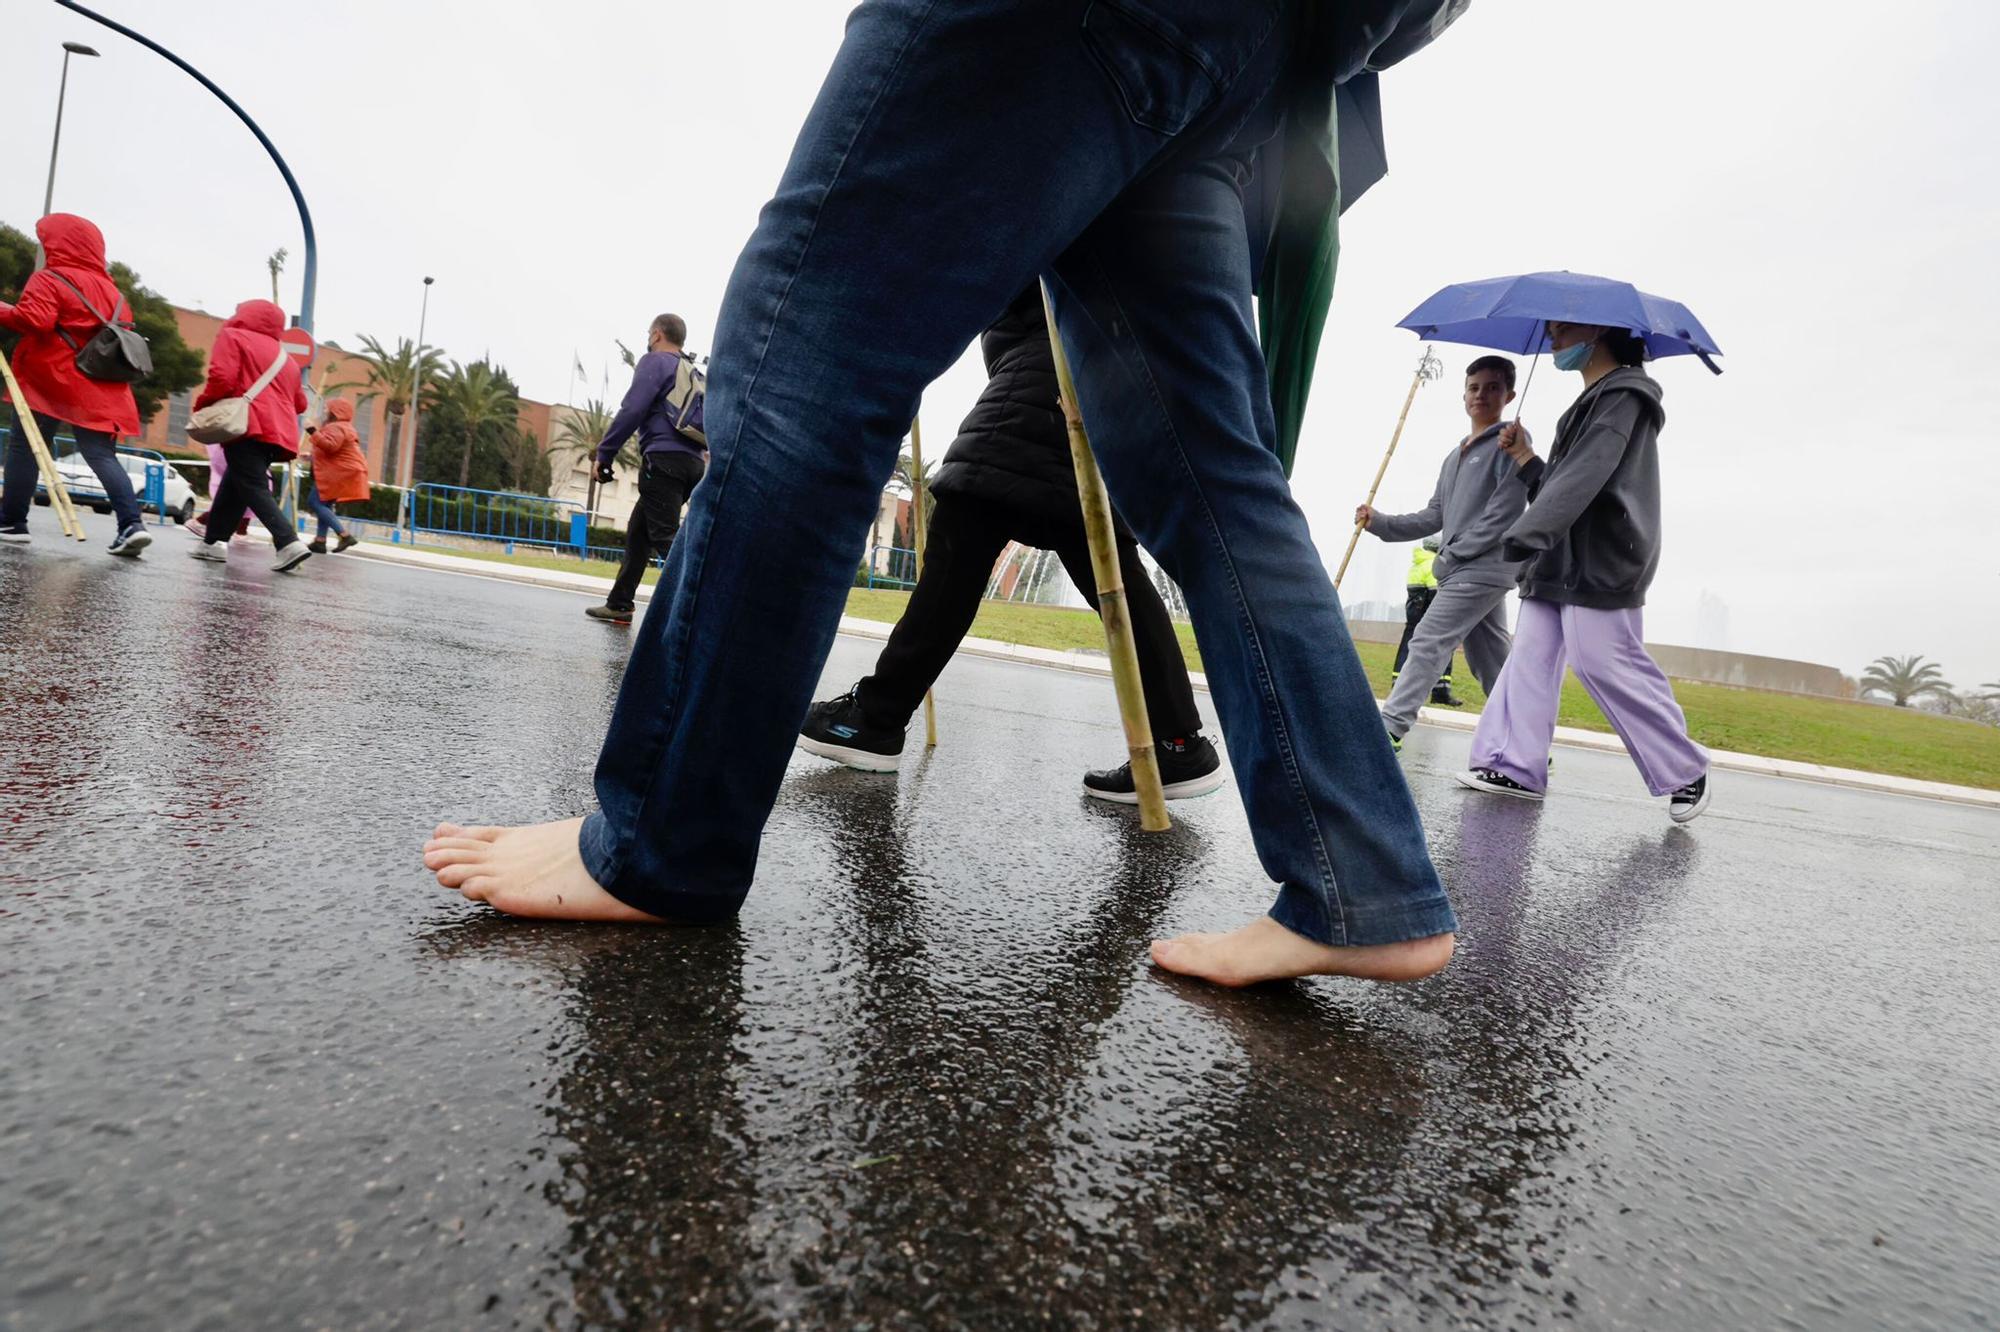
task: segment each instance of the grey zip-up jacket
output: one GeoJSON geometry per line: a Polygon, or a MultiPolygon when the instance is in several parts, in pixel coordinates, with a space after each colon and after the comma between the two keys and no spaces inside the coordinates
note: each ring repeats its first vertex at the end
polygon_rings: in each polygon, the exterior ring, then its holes
{"type": "Polygon", "coordinates": [[[1507,532],[1503,544],[1507,557],[1526,560],[1521,581],[1522,597],[1597,609],[1640,608],[1657,567],[1661,546],[1661,496],[1657,439],[1664,422],[1661,386],[1639,367],[1621,367],[1600,378],[1562,415],[1548,460],[1534,459],[1521,472],[1533,501],[1507,532]]]}
{"type": "Polygon", "coordinates": [[[1474,586],[1505,587],[1517,582],[1520,562],[1503,557],[1500,540],[1525,509],[1529,496],[1519,468],[1501,451],[1498,441],[1501,425],[1495,424],[1454,449],[1444,458],[1435,491],[1425,509],[1409,514],[1375,514],[1366,530],[1386,542],[1410,541],[1441,532],[1443,541],[1433,569],[1440,585],[1448,581],[1474,586]]]}

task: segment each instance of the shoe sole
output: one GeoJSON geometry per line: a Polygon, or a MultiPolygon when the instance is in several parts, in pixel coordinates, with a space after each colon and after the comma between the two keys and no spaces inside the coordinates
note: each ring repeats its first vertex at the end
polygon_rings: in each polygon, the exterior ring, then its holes
{"type": "MultiPolygon", "coordinates": [[[[1166,800],[1175,800],[1196,798],[1211,794],[1223,786],[1227,779],[1224,771],[1219,767],[1215,772],[1200,777],[1164,785],[1163,793],[1166,800]]],[[[1082,789],[1086,795],[1109,803],[1136,805],[1138,801],[1137,792],[1116,792],[1102,791],[1085,784],[1082,789]]]]}
{"type": "Polygon", "coordinates": [[[796,742],[799,748],[811,754],[837,762],[856,770],[877,773],[891,773],[899,771],[901,755],[885,755],[861,749],[841,746],[801,735],[796,742]]]}
{"type": "Polygon", "coordinates": [[[634,622],[632,617],[619,618],[601,615],[593,615],[586,611],[586,617],[596,622],[617,627],[628,627],[634,622]]]}
{"type": "Polygon", "coordinates": [[[190,552],[190,557],[202,562],[209,562],[224,564],[228,563],[226,555],[207,553],[206,545],[190,552]]]}
{"type": "Polygon", "coordinates": [[[1543,801],[1545,795],[1524,789],[1514,789],[1484,782],[1469,772],[1454,773],[1454,779],[1462,786],[1468,789],[1485,793],[1537,802],[1543,801]]]}
{"type": "Polygon", "coordinates": [[[1703,813],[1708,806],[1712,795],[1712,785],[1704,788],[1702,795],[1693,805],[1683,812],[1670,805],[1669,814],[1671,821],[1678,825],[1683,825],[1692,821],[1703,813]]]}
{"type": "Polygon", "coordinates": [[[29,544],[32,540],[32,536],[25,534],[0,534],[0,543],[23,545],[29,544]]]}
{"type": "Polygon", "coordinates": [[[271,568],[276,572],[290,572],[296,569],[313,556],[311,550],[307,550],[295,559],[277,561],[271,568]]]}
{"type": "Polygon", "coordinates": [[[153,539],[149,534],[139,533],[122,545],[112,549],[108,553],[121,557],[135,557],[142,551],[152,544],[153,539]]]}

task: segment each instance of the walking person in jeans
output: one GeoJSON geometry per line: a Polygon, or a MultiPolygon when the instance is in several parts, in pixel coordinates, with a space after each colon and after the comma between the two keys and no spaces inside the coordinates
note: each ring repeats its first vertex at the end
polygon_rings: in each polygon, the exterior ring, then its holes
{"type": "Polygon", "coordinates": [[[1444,458],[1433,495],[1424,509],[1408,514],[1382,514],[1366,504],[1357,507],[1355,520],[1383,541],[1403,541],[1440,534],[1442,540],[1432,567],[1436,589],[1409,639],[1407,659],[1383,707],[1383,721],[1396,749],[1414,723],[1427,694],[1433,703],[1456,704],[1449,691],[1448,664],[1454,649],[1463,642],[1469,667],[1489,694],[1496,686],[1510,651],[1504,600],[1519,571],[1500,552],[1502,536],[1527,506],[1527,492],[1515,462],[1500,447],[1502,409],[1514,397],[1515,366],[1503,356],[1482,356],[1468,365],[1462,398],[1471,429],[1444,458]]]}
{"type": "Polygon", "coordinates": [[[334,506],[345,501],[366,501],[371,493],[366,460],[352,423],[354,406],[348,398],[336,397],[326,403],[324,421],[316,428],[308,428],[312,470],[304,501],[317,520],[315,539],[307,545],[314,554],[328,554],[327,537],[330,531],[337,535],[336,552],[347,550],[357,543],[340,520],[334,506]]]}
{"type": "Polygon", "coordinates": [[[1560,419],[1550,457],[1540,460],[1516,425],[1505,426],[1502,443],[1527,485],[1532,502],[1501,539],[1504,558],[1522,562],[1520,611],[1512,654],[1481,716],[1461,785],[1490,793],[1540,801],[1544,793],[1565,665],[1571,667],[1625,744],[1651,794],[1669,797],[1669,817],[1678,824],[1694,820],[1709,804],[1708,753],[1692,740],[1668,679],[1644,647],[1642,606],[1661,554],[1661,509],[1658,440],[1664,421],[1661,386],[1644,371],[1646,343],[1622,329],[1551,321],[1548,332],[1556,368],[1581,373],[1586,389],[1560,419]]]}
{"type": "Polygon", "coordinates": [[[847,597],[858,553],[922,392],[1037,274],[1051,273],[1056,315],[1111,497],[1135,534],[1185,592],[1251,834],[1278,898],[1270,913],[1233,932],[1156,942],[1155,963],[1228,985],[1320,973],[1408,981],[1443,968],[1457,927],[1322,560],[1284,476],[1252,298],[1254,251],[1243,194],[1251,153],[1278,134],[1286,107],[1370,66],[1399,37],[1429,37],[1459,6],[1452,0],[1349,6],[1293,0],[1150,0],[1144,21],[1107,0],[875,0],[858,7],[778,187],[731,276],[719,322],[707,422],[713,462],[635,645],[596,774],[597,809],[587,817],[518,828],[438,826],[423,855],[442,886],[520,916],[690,924],[731,919],[752,885],[762,835],[847,597]]]}
{"type": "Polygon", "coordinates": [[[655,554],[665,560],[680,528],[682,510],[706,469],[706,447],[677,428],[666,398],[675,385],[683,356],[687,325],[678,315],[662,314],[649,327],[646,354],[639,358],[631,385],[596,454],[597,480],[609,483],[613,478],[613,459],[636,430],[642,447],[638,500],[627,523],[625,557],[604,605],[587,608],[587,616],[614,625],[629,625],[634,617],[636,591],[655,554]]]}
{"type": "MultiPolygon", "coordinates": [[[[13,403],[13,412],[29,411],[53,454],[57,429],[67,426],[111,505],[118,525],[109,553],[134,558],[151,542],[131,480],[116,454],[117,437],[138,435],[141,424],[130,384],[88,378],[75,365],[76,352],[102,327],[101,313],[115,320],[130,317],[123,296],[109,276],[103,237],[95,224],[72,214],[51,214],[38,220],[35,231],[46,255],[46,266],[28,278],[15,304],[0,303],[0,326],[22,335],[10,361],[27,403],[13,403]]],[[[27,520],[40,472],[18,418],[9,439],[0,498],[0,541],[21,545],[31,540],[27,520]]]]}
{"type": "Polygon", "coordinates": [[[192,404],[194,412],[223,399],[248,396],[276,363],[277,371],[250,400],[248,433],[242,438],[221,445],[228,465],[210,510],[199,543],[190,553],[197,559],[226,562],[229,539],[248,508],[271,535],[276,554],[274,570],[290,571],[312,555],[283,512],[270,486],[270,466],[296,457],[299,444],[299,417],[308,407],[298,360],[283,353],[278,340],[286,325],[283,311],[271,301],[252,300],[241,303],[218,334],[209,358],[207,382],[192,404]]]}
{"type": "MultiPolygon", "coordinates": [[[[894,772],[913,714],[970,629],[997,560],[1011,540],[1057,552],[1073,582],[1094,609],[1099,602],[1039,287],[1026,287],[981,339],[989,381],[948,451],[930,492],[936,497],[921,576],[872,673],[838,698],[812,705],[800,733],[799,748],[864,771],[894,772]]],[[[1179,636],[1122,520],[1116,520],[1116,536],[1146,704],[1166,799],[1209,795],[1225,781],[1216,747],[1204,736],[1179,636]]],[[[1085,794],[1113,803],[1137,803],[1129,760],[1115,768],[1085,773],[1085,794]]]]}

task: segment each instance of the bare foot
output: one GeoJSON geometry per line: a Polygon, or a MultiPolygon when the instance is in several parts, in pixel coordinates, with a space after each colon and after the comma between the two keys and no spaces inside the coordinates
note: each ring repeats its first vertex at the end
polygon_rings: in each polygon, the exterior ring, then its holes
{"type": "Polygon", "coordinates": [[[515,828],[493,827],[466,828],[441,823],[424,847],[424,862],[443,887],[458,891],[468,900],[481,901],[505,913],[521,917],[580,921],[663,924],[667,922],[631,907],[609,894],[590,877],[579,856],[578,835],[581,818],[515,828]]]}
{"type": "Polygon", "coordinates": [[[1378,981],[1413,981],[1436,973],[1451,960],[1456,936],[1448,933],[1387,945],[1336,947],[1313,942],[1265,916],[1229,933],[1191,933],[1169,940],[1157,940],[1150,946],[1153,962],[1164,969],[1231,987],[1316,975],[1338,975],[1378,981]]]}

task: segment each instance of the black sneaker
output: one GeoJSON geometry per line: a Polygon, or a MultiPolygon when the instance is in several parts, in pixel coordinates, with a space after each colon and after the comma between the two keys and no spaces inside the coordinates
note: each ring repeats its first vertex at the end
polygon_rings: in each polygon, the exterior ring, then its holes
{"type": "Polygon", "coordinates": [[[120,531],[109,547],[109,553],[116,556],[135,557],[143,550],[152,543],[153,538],[142,524],[134,523],[120,531]]]}
{"type": "MultiPolygon", "coordinates": [[[[1197,734],[1181,739],[1160,741],[1155,746],[1165,797],[1171,800],[1197,797],[1209,794],[1220,788],[1226,781],[1219,755],[1211,741],[1197,734]]],[[[1102,800],[1125,804],[1137,804],[1136,786],[1129,761],[1114,769],[1088,772],[1083,779],[1085,794],[1102,800]]]]}
{"type": "Polygon", "coordinates": [[[26,523],[22,522],[0,527],[0,542],[12,544],[28,544],[32,538],[26,523]]]}
{"type": "Polygon", "coordinates": [[[635,612],[633,608],[619,608],[608,605],[588,607],[585,611],[587,617],[606,623],[616,625],[630,625],[634,618],[635,612]]]}
{"type": "Polygon", "coordinates": [[[1669,816],[1675,824],[1684,824],[1690,822],[1697,817],[1707,808],[1710,798],[1708,777],[1706,773],[1700,778],[1670,795],[1669,816]]]}
{"type": "Polygon", "coordinates": [[[1441,681],[1434,688],[1430,696],[1429,702],[1433,705],[1454,708],[1463,707],[1463,701],[1454,694],[1449,681],[1441,681]]]}
{"type": "Polygon", "coordinates": [[[313,554],[324,555],[328,553],[328,547],[324,538],[316,538],[308,543],[308,548],[313,554]]]}
{"type": "Polygon", "coordinates": [[[897,771],[905,739],[905,729],[871,725],[859,704],[855,689],[833,699],[812,704],[801,730],[798,747],[808,752],[862,771],[885,773],[897,771]]]}
{"type": "Polygon", "coordinates": [[[1459,784],[1470,789],[1538,802],[1544,799],[1543,793],[1531,790],[1507,776],[1492,769],[1478,768],[1455,774],[1455,778],[1459,784]]]}

